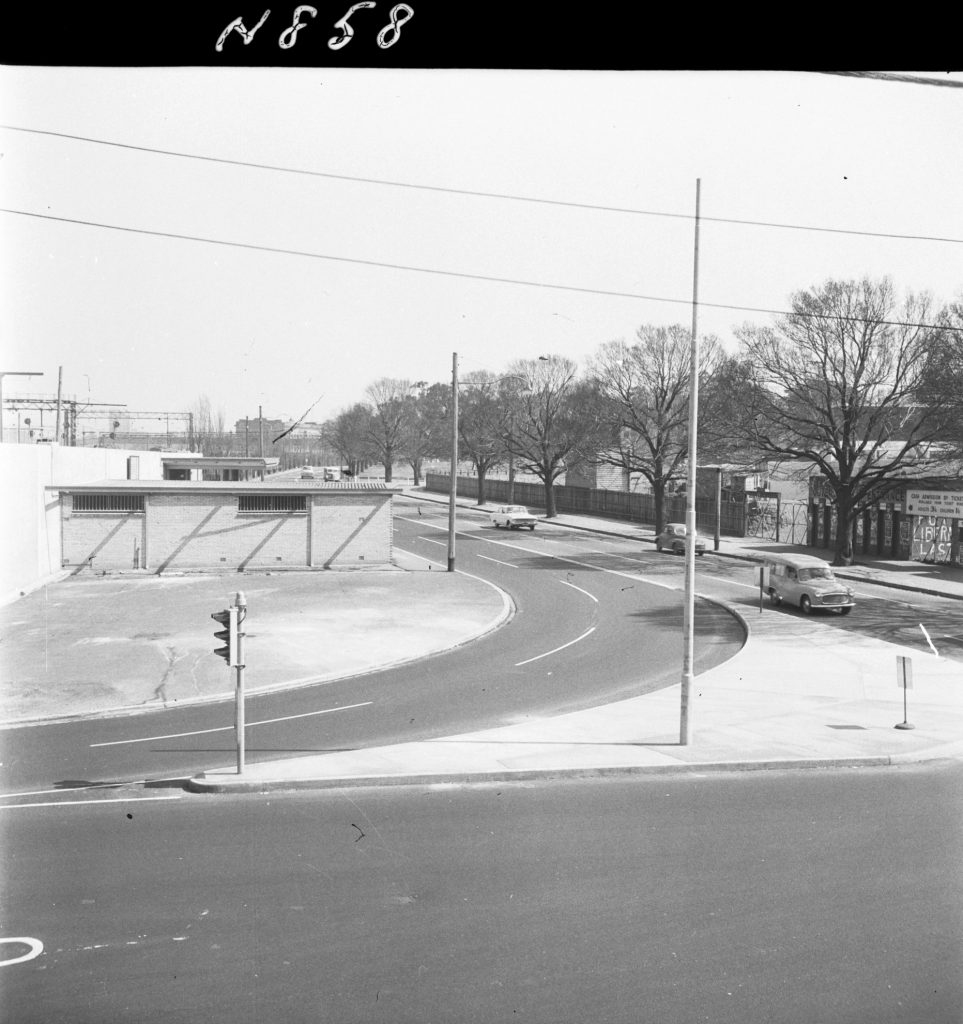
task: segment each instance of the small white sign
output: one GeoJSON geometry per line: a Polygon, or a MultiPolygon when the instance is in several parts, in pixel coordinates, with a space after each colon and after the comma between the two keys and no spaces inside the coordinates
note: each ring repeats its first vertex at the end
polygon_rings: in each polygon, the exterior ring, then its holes
{"type": "Polygon", "coordinates": [[[921,516],[939,516],[953,518],[963,518],[963,492],[915,490],[906,490],[906,510],[909,514],[921,516]]]}
{"type": "Polygon", "coordinates": [[[913,688],[912,675],[912,659],[907,656],[897,656],[897,671],[898,687],[905,689],[913,688]]]}

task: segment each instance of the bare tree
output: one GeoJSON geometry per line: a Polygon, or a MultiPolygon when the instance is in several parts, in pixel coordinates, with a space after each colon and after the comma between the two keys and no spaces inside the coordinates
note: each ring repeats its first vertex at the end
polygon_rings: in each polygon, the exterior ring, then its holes
{"type": "Polygon", "coordinates": [[[404,447],[412,416],[412,404],[410,400],[411,383],[407,380],[381,378],[368,386],[365,393],[372,411],[367,438],[383,464],[385,483],[391,483],[393,462],[404,454],[404,447]]]}
{"type": "Polygon", "coordinates": [[[325,432],[328,441],[338,453],[341,461],[353,476],[366,466],[371,454],[368,438],[372,414],[368,406],[363,403],[358,403],[343,411],[326,427],[325,432]]]}
{"type": "Polygon", "coordinates": [[[449,417],[448,405],[450,388],[439,383],[428,386],[422,382],[411,387],[418,390],[416,395],[410,391],[402,401],[408,406],[403,422],[404,427],[398,450],[412,467],[415,487],[420,486],[422,466],[425,459],[443,455],[446,449],[446,427],[449,417]]]}
{"type": "Polygon", "coordinates": [[[852,533],[858,513],[901,468],[912,464],[946,424],[951,396],[934,385],[930,352],[941,344],[932,302],[926,295],[909,295],[899,302],[889,278],[878,280],[832,280],[792,296],[792,312],[777,319],[774,327],[745,326],[737,332],[754,375],[754,385],[747,397],[747,433],[762,452],[776,457],[807,460],[818,466],[836,503],[837,521],[834,564],[847,565],[853,562],[852,533]]]}
{"type": "Polygon", "coordinates": [[[225,415],[223,409],[212,407],[210,399],[205,393],[195,399],[190,408],[193,424],[194,444],[204,456],[223,456],[231,454],[234,439],[233,434],[225,431],[225,415]]]}
{"type": "MultiPolygon", "coordinates": [[[[683,476],[688,456],[688,420],[691,359],[691,331],[680,325],[663,326],[643,325],[637,329],[635,342],[630,346],[619,340],[601,345],[590,366],[591,379],[600,396],[603,420],[611,429],[613,442],[598,453],[597,461],[640,474],[650,483],[654,497],[657,533],[663,528],[665,499],[669,484],[683,476]]],[[[714,375],[720,362],[721,348],[714,336],[700,340],[700,379],[714,375]]]]}
{"type": "Polygon", "coordinates": [[[579,379],[577,365],[572,361],[558,355],[531,360],[520,360],[510,365],[509,374],[525,379],[525,391],[515,391],[514,421],[512,433],[505,438],[506,447],[519,461],[520,467],[538,476],[544,485],[546,517],[557,516],[553,484],[566,469],[596,452],[603,430],[594,388],[587,382],[579,379]]]}
{"type": "Polygon", "coordinates": [[[462,382],[465,386],[459,397],[459,439],[461,449],[474,465],[478,481],[478,504],[484,504],[486,500],[485,488],[487,474],[506,458],[505,440],[513,393],[519,381],[500,378],[486,371],[475,371],[466,375],[462,382]]]}

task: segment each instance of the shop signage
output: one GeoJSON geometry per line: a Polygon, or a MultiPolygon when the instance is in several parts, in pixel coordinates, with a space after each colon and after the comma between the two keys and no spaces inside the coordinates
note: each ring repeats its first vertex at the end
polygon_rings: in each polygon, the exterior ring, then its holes
{"type": "Polygon", "coordinates": [[[906,509],[909,514],[920,516],[931,516],[955,518],[963,518],[963,492],[916,490],[907,489],[906,494],[906,509]]]}

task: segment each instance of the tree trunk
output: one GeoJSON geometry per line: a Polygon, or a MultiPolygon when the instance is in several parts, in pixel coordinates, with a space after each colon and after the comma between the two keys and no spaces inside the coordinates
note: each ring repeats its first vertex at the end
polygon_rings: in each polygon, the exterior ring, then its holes
{"type": "Polygon", "coordinates": [[[655,479],[652,485],[655,510],[655,528],[656,534],[660,534],[664,526],[665,510],[665,483],[660,474],[655,479]]]}
{"type": "Polygon", "coordinates": [[[546,518],[553,518],[557,516],[557,512],[555,503],[554,484],[550,473],[547,473],[544,478],[546,518]]]}
{"type": "Polygon", "coordinates": [[[847,566],[852,565],[854,558],[852,539],[854,524],[854,512],[851,493],[849,486],[842,486],[837,490],[836,499],[837,518],[833,566],[847,566]]]}
{"type": "Polygon", "coordinates": [[[386,484],[392,482],[392,459],[385,459],[383,464],[384,466],[384,479],[386,484]]]}
{"type": "Polygon", "coordinates": [[[421,466],[422,462],[421,458],[412,459],[413,479],[413,486],[416,487],[420,486],[421,482],[421,466]]]}
{"type": "Polygon", "coordinates": [[[486,500],[485,493],[485,469],[481,466],[477,466],[477,503],[480,505],[484,505],[486,500]]]}

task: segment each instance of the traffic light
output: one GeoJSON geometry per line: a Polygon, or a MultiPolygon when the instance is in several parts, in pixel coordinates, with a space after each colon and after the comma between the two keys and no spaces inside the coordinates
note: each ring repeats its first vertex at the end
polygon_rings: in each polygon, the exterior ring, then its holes
{"type": "Polygon", "coordinates": [[[211,617],[225,628],[214,632],[215,639],[224,642],[224,646],[215,649],[213,653],[225,659],[229,666],[234,667],[238,666],[238,654],[239,610],[236,606],[219,612],[212,613],[211,617]]]}

